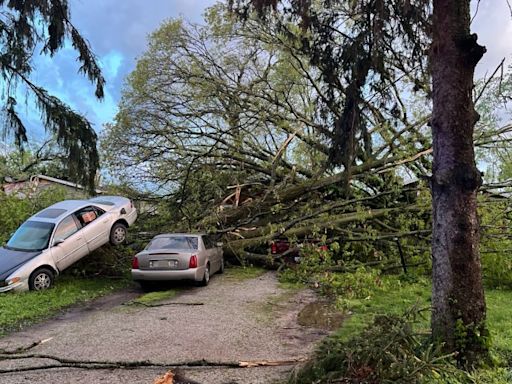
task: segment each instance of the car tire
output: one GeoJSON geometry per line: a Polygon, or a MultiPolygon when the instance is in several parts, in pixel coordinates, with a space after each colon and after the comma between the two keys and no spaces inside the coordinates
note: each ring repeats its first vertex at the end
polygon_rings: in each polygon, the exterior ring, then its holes
{"type": "Polygon", "coordinates": [[[204,287],[208,285],[210,280],[210,265],[208,262],[206,265],[204,274],[203,279],[199,282],[199,286],[200,286],[204,287]]]}
{"type": "Polygon", "coordinates": [[[53,284],[54,280],[54,272],[47,268],[40,268],[35,271],[30,275],[29,280],[29,289],[35,291],[39,291],[51,288],[53,284]]]}
{"type": "Polygon", "coordinates": [[[110,236],[110,243],[115,246],[122,244],[126,242],[127,234],[127,228],[124,224],[117,222],[119,223],[115,223],[111,229],[110,236]]]}
{"type": "Polygon", "coordinates": [[[223,256],[222,255],[220,268],[218,272],[219,274],[223,274],[225,270],[225,261],[223,256]]]}

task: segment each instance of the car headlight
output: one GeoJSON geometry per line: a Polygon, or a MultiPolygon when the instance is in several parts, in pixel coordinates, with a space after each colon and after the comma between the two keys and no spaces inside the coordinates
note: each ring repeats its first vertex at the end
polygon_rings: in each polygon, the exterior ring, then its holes
{"type": "Polygon", "coordinates": [[[21,281],[21,278],[19,277],[16,277],[6,280],[7,285],[11,285],[17,283],[21,281]]]}

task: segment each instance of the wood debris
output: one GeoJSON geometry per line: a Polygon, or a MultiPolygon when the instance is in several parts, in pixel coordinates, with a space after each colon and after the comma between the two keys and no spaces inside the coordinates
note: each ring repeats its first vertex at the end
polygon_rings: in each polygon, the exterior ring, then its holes
{"type": "Polygon", "coordinates": [[[154,380],[153,384],[174,384],[174,374],[172,371],[168,371],[162,376],[154,380]]]}

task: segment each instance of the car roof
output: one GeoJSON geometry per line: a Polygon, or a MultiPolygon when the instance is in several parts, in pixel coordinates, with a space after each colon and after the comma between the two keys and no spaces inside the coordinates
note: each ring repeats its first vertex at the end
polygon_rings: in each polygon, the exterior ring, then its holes
{"type": "Polygon", "coordinates": [[[207,234],[201,233],[166,233],[164,234],[160,234],[154,237],[155,238],[167,237],[174,236],[178,236],[197,237],[204,236],[207,234]]]}
{"type": "Polygon", "coordinates": [[[100,195],[91,198],[87,201],[93,202],[97,204],[101,204],[109,206],[126,204],[131,200],[127,198],[122,196],[106,195],[100,195]]]}
{"type": "Polygon", "coordinates": [[[71,213],[77,210],[90,205],[97,205],[92,202],[87,200],[64,200],[48,207],[38,212],[34,215],[29,218],[28,221],[39,221],[53,223],[57,223],[61,221],[65,217],[71,213]],[[55,211],[60,210],[64,211],[55,217],[44,217],[38,216],[43,212],[49,210],[53,210],[55,211]]]}

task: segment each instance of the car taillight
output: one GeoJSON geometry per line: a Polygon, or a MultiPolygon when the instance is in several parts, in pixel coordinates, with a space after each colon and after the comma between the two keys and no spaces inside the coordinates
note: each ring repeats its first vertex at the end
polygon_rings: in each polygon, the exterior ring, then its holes
{"type": "Polygon", "coordinates": [[[322,251],[327,251],[329,250],[327,245],[322,245],[318,248],[322,251]]]}
{"type": "Polygon", "coordinates": [[[197,268],[198,264],[197,256],[195,255],[194,255],[190,257],[189,266],[189,268],[197,268]]]}
{"type": "Polygon", "coordinates": [[[139,269],[139,262],[137,257],[134,257],[132,261],[132,269],[139,269]]]}
{"type": "Polygon", "coordinates": [[[274,241],[272,244],[271,242],[271,254],[276,254],[277,252],[277,245],[274,241]]]}

